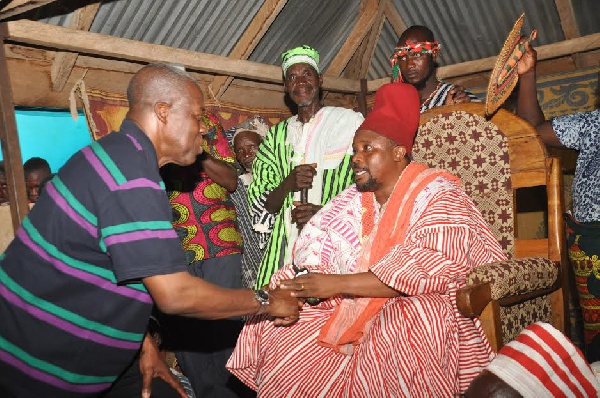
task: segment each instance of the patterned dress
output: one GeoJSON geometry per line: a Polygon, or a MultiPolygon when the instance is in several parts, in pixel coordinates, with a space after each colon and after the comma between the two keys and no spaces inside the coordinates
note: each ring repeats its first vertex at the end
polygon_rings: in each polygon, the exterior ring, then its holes
{"type": "MultiPolygon", "coordinates": [[[[234,352],[227,365],[228,369],[262,397],[384,397],[448,397],[466,388],[472,379],[491,359],[492,353],[479,323],[461,316],[456,308],[455,291],[465,285],[464,276],[474,266],[504,258],[500,246],[472,202],[457,184],[439,176],[417,194],[404,240],[389,247],[389,252],[369,268],[383,283],[406,295],[387,300],[379,312],[368,322],[361,339],[346,353],[318,343],[323,327],[335,311],[345,300],[356,301],[361,299],[333,297],[313,307],[304,305],[299,322],[289,327],[274,327],[271,321],[259,316],[252,319],[245,326],[234,352]]],[[[352,185],[316,214],[303,229],[294,252],[294,262],[315,272],[332,273],[354,273],[364,245],[367,249],[376,244],[377,226],[364,242],[362,238],[363,196],[352,185]]],[[[286,265],[273,276],[271,285],[294,276],[292,265],[286,265]]],[[[380,224],[387,214],[373,209],[375,222],[380,224]]],[[[399,185],[393,195],[404,190],[405,186],[399,185]]]]}
{"type": "Polygon", "coordinates": [[[563,145],[579,151],[572,188],[573,208],[573,214],[568,214],[566,220],[569,233],[569,257],[575,273],[576,286],[583,315],[584,337],[584,349],[587,361],[592,362],[600,360],[600,188],[600,109],[591,112],[579,113],[559,117],[552,119],[552,126],[557,137],[563,145]]]}

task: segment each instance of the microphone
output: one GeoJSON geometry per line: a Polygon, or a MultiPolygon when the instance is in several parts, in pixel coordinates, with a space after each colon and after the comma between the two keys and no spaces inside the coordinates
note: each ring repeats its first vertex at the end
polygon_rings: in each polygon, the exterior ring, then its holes
{"type": "Polygon", "coordinates": [[[304,204],[308,203],[308,188],[305,188],[301,189],[301,194],[300,192],[301,197],[300,200],[302,204],[304,204]]]}

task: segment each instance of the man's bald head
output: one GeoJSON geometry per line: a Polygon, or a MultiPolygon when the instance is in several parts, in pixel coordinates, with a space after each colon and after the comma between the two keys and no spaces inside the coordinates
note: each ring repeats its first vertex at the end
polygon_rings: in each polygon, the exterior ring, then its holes
{"type": "Polygon", "coordinates": [[[418,25],[413,25],[405,30],[401,35],[397,44],[399,46],[405,44],[407,39],[411,39],[420,42],[431,42],[435,41],[433,32],[428,28],[424,26],[418,25]]]}
{"type": "Polygon", "coordinates": [[[155,148],[160,166],[169,163],[173,163],[184,166],[191,164],[202,151],[203,137],[207,130],[202,118],[205,113],[203,94],[200,88],[193,78],[183,70],[175,66],[163,64],[152,64],[144,67],[137,72],[130,81],[127,92],[129,103],[129,109],[126,118],[136,124],[148,137],[152,142],[155,148]]]}
{"type": "Polygon", "coordinates": [[[162,64],[149,64],[138,71],[131,80],[128,86],[127,94],[130,110],[137,112],[142,110],[146,107],[152,108],[155,103],[162,102],[169,104],[173,104],[184,97],[188,86],[191,83],[196,84],[195,80],[186,72],[178,67],[172,65],[162,64]]]}

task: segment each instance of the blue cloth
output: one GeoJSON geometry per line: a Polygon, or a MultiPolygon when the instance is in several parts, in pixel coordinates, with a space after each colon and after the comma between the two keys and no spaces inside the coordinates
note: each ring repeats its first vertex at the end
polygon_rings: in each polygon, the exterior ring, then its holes
{"type": "Polygon", "coordinates": [[[573,211],[575,218],[580,222],[600,222],[600,109],[589,112],[579,113],[557,117],[552,120],[552,126],[557,137],[564,146],[579,151],[572,189],[573,211]]]}

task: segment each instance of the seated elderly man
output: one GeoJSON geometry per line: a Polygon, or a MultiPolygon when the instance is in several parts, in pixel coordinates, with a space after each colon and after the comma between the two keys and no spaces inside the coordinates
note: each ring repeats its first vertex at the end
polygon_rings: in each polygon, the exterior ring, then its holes
{"type": "Polygon", "coordinates": [[[301,232],[294,251],[294,263],[286,265],[273,276],[269,286],[292,290],[292,295],[305,302],[298,322],[288,327],[276,327],[264,317],[254,317],[246,324],[227,366],[229,370],[262,396],[380,397],[384,396],[447,397],[464,390],[472,379],[491,360],[492,352],[478,321],[462,317],[456,308],[455,291],[465,285],[465,273],[474,266],[504,258],[500,246],[473,203],[460,186],[457,178],[444,171],[411,162],[410,154],[419,119],[419,97],[416,89],[408,84],[395,83],[382,86],[376,94],[374,108],[354,136],[352,164],[356,183],[342,192],[313,217],[301,232]]]}

